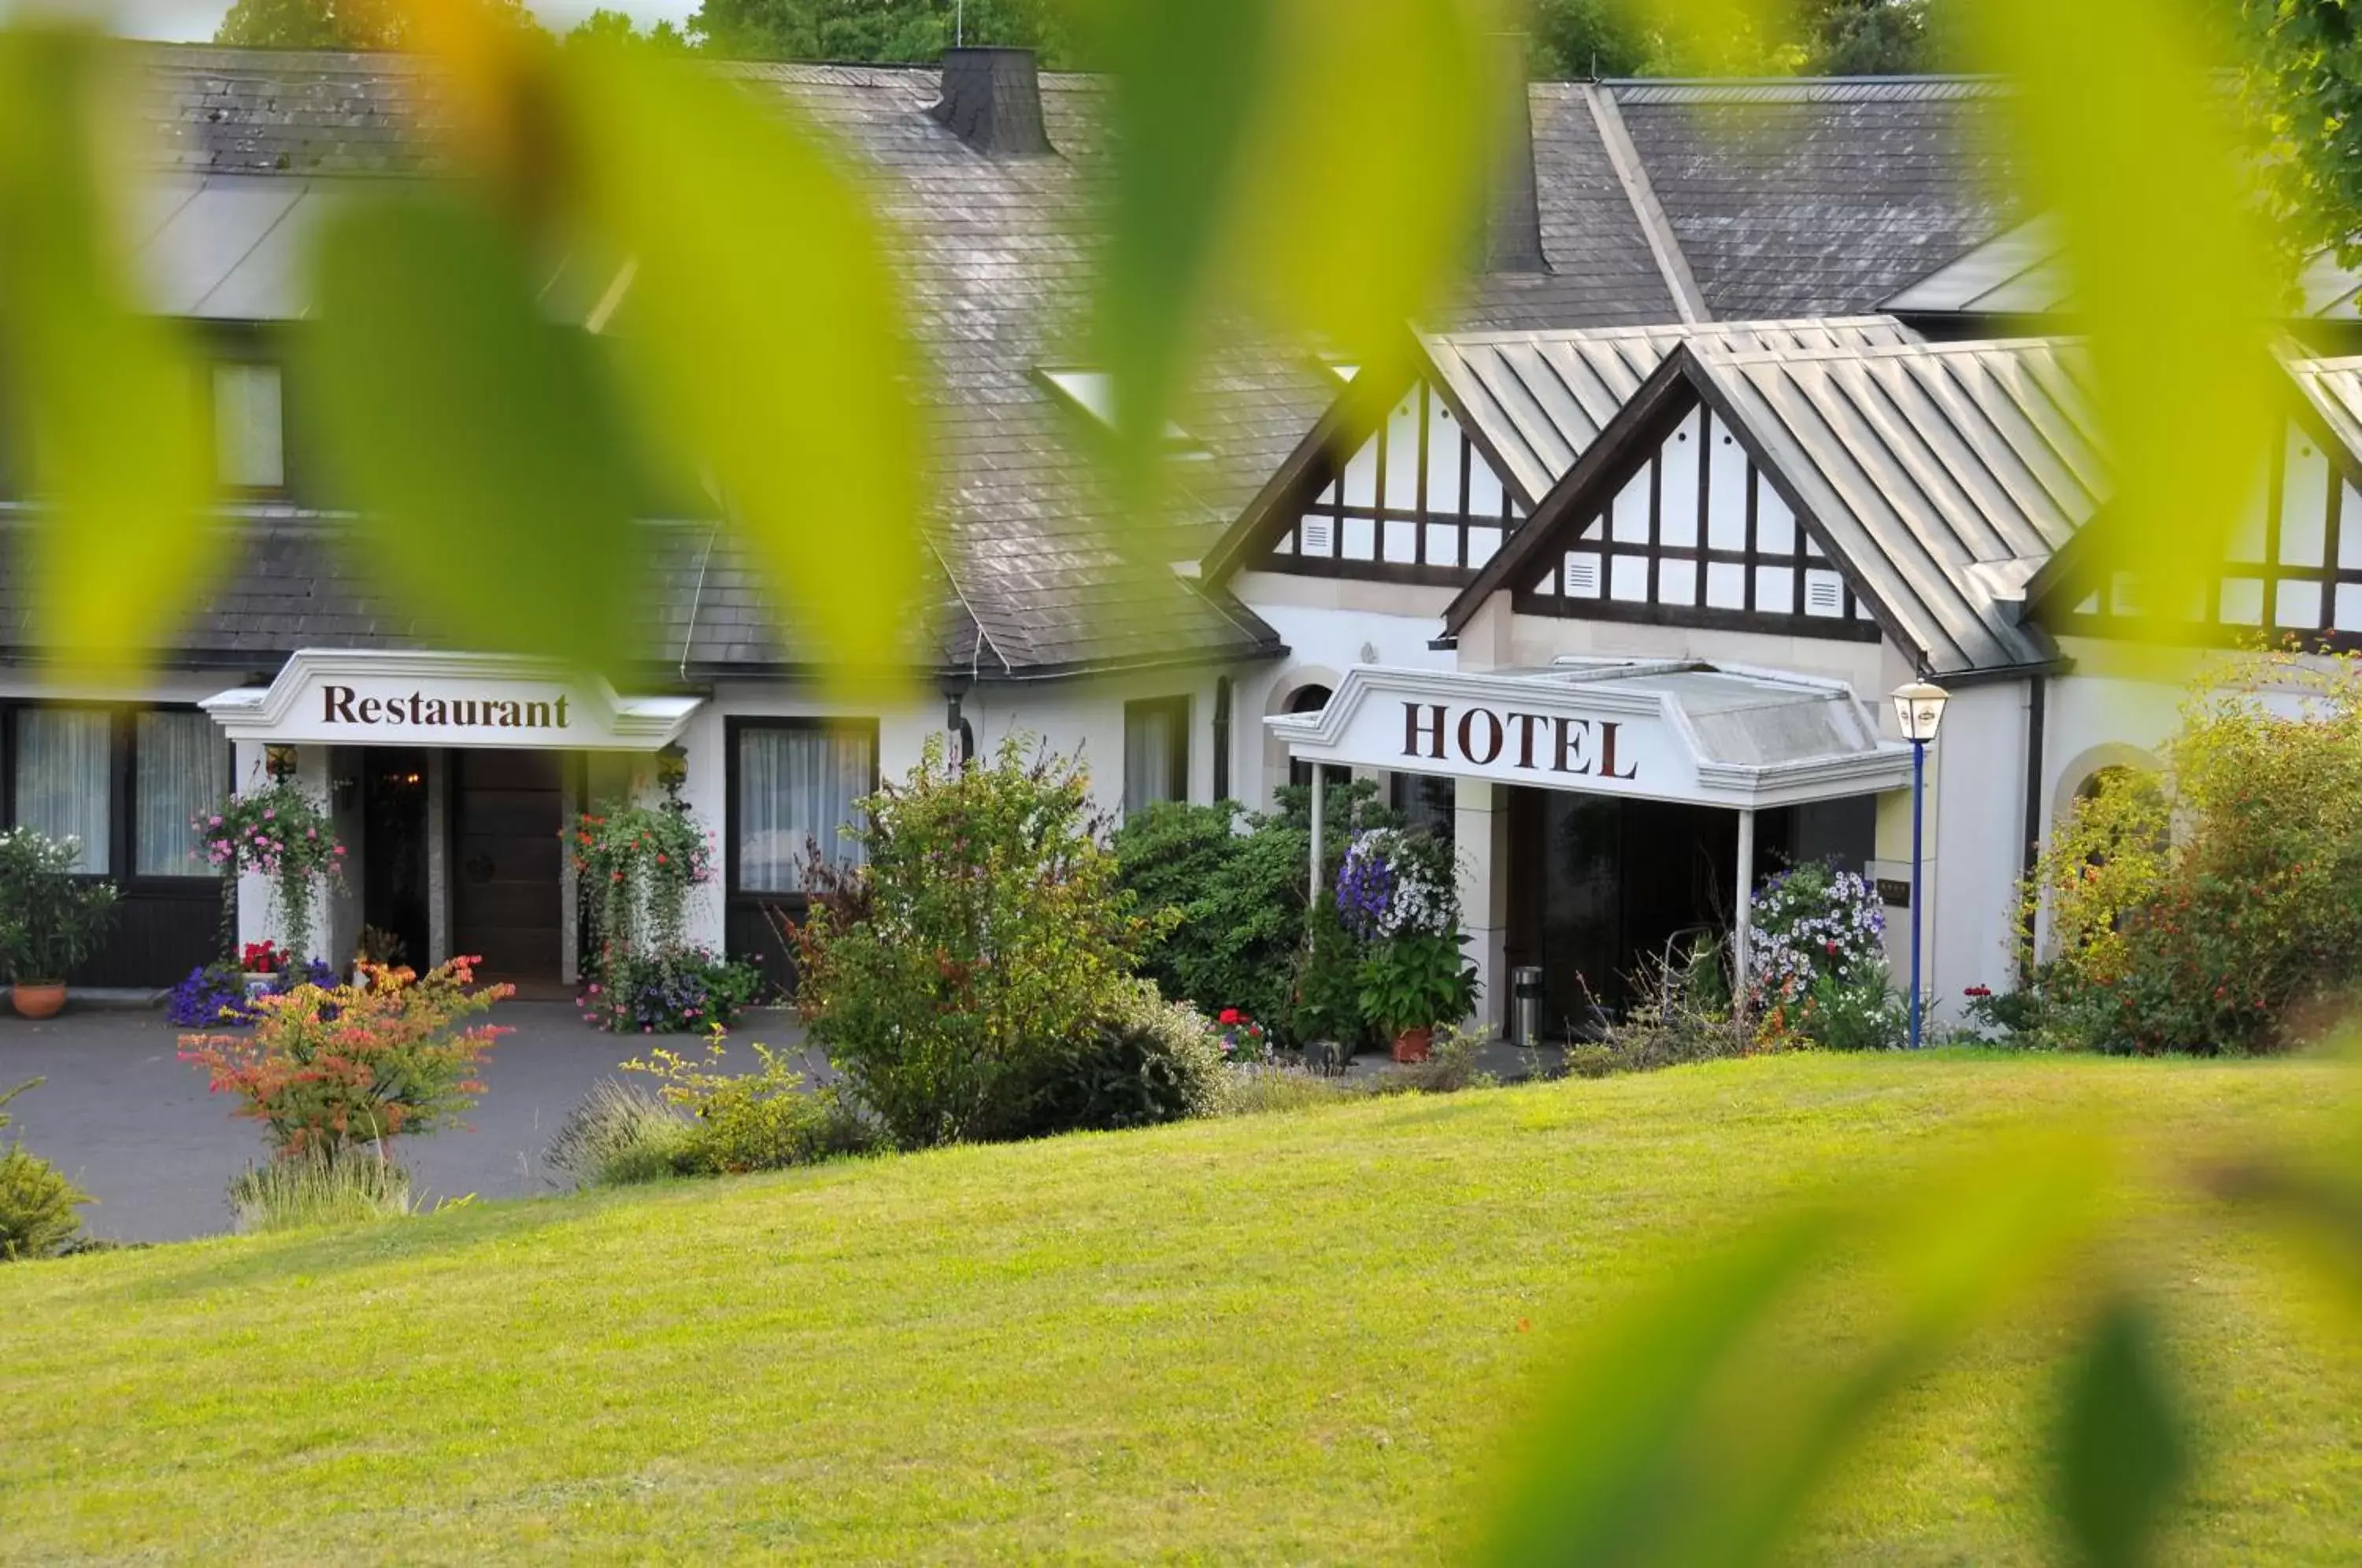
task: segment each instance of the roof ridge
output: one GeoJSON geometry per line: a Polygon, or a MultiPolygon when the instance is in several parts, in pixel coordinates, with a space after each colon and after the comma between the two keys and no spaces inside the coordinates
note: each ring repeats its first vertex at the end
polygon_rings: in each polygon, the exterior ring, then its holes
{"type": "Polygon", "coordinates": [[[1766,362],[1797,362],[1822,359],[1848,359],[1919,358],[2081,348],[2089,341],[2080,335],[2061,334],[1992,338],[1931,341],[1917,338],[1904,342],[1855,345],[1767,346],[1738,348],[1714,344],[1690,344],[1696,358],[1704,361],[1737,366],[1766,362]]]}
{"type": "Polygon", "coordinates": [[[1907,330],[1896,316],[1883,312],[1866,312],[1841,315],[1749,318],[1594,326],[1449,330],[1420,334],[1424,341],[1455,347],[1473,347],[1547,341],[1555,342],[1625,341],[1673,336],[1686,337],[1727,336],[1749,332],[1782,331],[1819,331],[1875,327],[1907,330]]]}

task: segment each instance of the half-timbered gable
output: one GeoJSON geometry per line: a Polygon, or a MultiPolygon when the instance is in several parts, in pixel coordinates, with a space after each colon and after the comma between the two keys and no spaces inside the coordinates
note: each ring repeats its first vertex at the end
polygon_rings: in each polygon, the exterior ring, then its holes
{"type": "Polygon", "coordinates": [[[2250,504],[2225,537],[2220,565],[2183,589],[2187,596],[2179,607],[2165,605],[2136,563],[2092,538],[2065,550],[2034,584],[2034,613],[2058,634],[2118,638],[2176,634],[2191,641],[2235,644],[2255,638],[2293,636],[2305,646],[2342,650],[2362,648],[2362,359],[2295,361],[2287,366],[2297,393],[2293,414],[2268,454],[2250,504]]]}
{"type": "Polygon", "coordinates": [[[1907,341],[1733,346],[1703,338],[1677,348],[1540,506],[1529,531],[1462,592],[1445,616],[1446,634],[1457,634],[1490,598],[1507,591],[1515,613],[1892,641],[1913,662],[1938,671],[2014,667],[2047,657],[2047,644],[2017,613],[2025,580],[2095,510],[2102,482],[2089,406],[2072,347],[2052,341],[1946,346],[1907,341]]]}
{"type": "Polygon", "coordinates": [[[1505,476],[1486,447],[1469,438],[1463,422],[1432,380],[1423,374],[1388,408],[1383,420],[1341,460],[1325,461],[1297,490],[1301,502],[1289,509],[1278,536],[1253,564],[1263,569],[1424,581],[1463,581],[1487,561],[1527,516],[1530,502],[1520,486],[1505,476]]]}

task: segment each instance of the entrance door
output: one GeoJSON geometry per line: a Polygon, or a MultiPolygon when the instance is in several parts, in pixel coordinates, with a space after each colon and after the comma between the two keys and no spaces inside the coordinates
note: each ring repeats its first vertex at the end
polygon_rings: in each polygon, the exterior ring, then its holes
{"type": "Polygon", "coordinates": [[[453,754],[453,952],[481,956],[483,976],[511,981],[556,981],[561,977],[562,901],[562,752],[454,749],[453,754]]]}
{"type": "Polygon", "coordinates": [[[381,960],[391,956],[423,972],[429,963],[429,908],[426,753],[417,748],[364,748],[363,752],[362,921],[379,935],[374,943],[381,960]],[[388,938],[396,946],[394,955],[387,954],[388,938]]]}

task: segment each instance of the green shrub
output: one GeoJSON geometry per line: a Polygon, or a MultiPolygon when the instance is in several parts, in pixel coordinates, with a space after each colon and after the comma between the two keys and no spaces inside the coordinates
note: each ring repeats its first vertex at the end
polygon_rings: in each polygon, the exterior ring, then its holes
{"type": "Polygon", "coordinates": [[[1324,900],[1308,922],[1310,938],[1297,952],[1291,966],[1290,1004],[1284,1017],[1285,1031],[1299,1048],[1317,1041],[1335,1042],[1349,1055],[1373,1043],[1375,1035],[1362,1008],[1363,966],[1369,945],[1345,928],[1332,901],[1324,900]]]}
{"type": "MultiPolygon", "coordinates": [[[[1350,970],[1305,961],[1310,831],[1308,786],[1281,788],[1272,813],[1246,812],[1234,801],[1208,807],[1163,802],[1129,814],[1112,840],[1122,884],[1144,914],[1166,916],[1169,923],[1143,944],[1140,969],[1166,996],[1188,999],[1209,1017],[1231,1007],[1275,1026],[1291,1047],[1319,1038],[1358,1043],[1363,1032],[1355,1010],[1350,970]]],[[[1356,832],[1395,823],[1369,780],[1329,786],[1324,799],[1324,885],[1330,883],[1356,832]]]]}
{"type": "MultiPolygon", "coordinates": [[[[662,1133],[643,1126],[640,1132],[659,1147],[669,1137],[672,1170],[682,1175],[731,1175],[789,1168],[867,1149],[875,1135],[833,1088],[811,1092],[783,1055],[758,1042],[750,1045],[758,1065],[752,1072],[734,1073],[723,1067],[724,1046],[718,1032],[709,1037],[703,1056],[692,1058],[661,1045],[623,1066],[656,1078],[663,1106],[680,1113],[677,1133],[662,1133]]],[[[654,1157],[644,1151],[635,1161],[654,1157]]]]}
{"type": "Polygon", "coordinates": [[[72,1249],[82,1226],[76,1208],[92,1200],[52,1165],[12,1142],[0,1151],[0,1262],[53,1257],[72,1249]]]}
{"type": "Polygon", "coordinates": [[[323,1146],[308,1146],[292,1154],[248,1170],[231,1181],[228,1197],[236,1230],[247,1234],[326,1226],[343,1226],[403,1217],[413,1212],[411,1180],[400,1165],[378,1154],[353,1151],[333,1155],[323,1146]]]}
{"type": "MultiPolygon", "coordinates": [[[[51,1257],[73,1249],[82,1225],[76,1209],[93,1200],[48,1163],[12,1142],[0,1151],[0,1262],[51,1257]]],[[[0,1130],[11,1124],[5,1106],[45,1080],[36,1077],[0,1094],[0,1130]]]]}
{"type": "Polygon", "coordinates": [[[2039,860],[2029,899],[2047,902],[2056,954],[2035,973],[2029,995],[2009,1007],[2013,1024],[2045,1043],[2112,1052],[2262,1052],[2302,1043],[2336,1018],[2362,965],[2362,670],[2348,657],[2324,664],[2264,655],[2237,663],[2192,689],[2158,775],[2111,769],[2065,817],[2039,860]]]}
{"type": "Polygon", "coordinates": [[[1622,1058],[1613,1046],[1600,1042],[1583,1042],[1569,1046],[1565,1052],[1563,1063],[1566,1073],[1574,1077],[1592,1079],[1608,1077],[1625,1069],[1622,1058]]]}
{"type": "Polygon", "coordinates": [[[1164,1001],[1151,984],[1138,981],[1119,992],[1073,1059],[1052,1064],[1032,1104],[1032,1132],[1041,1134],[1083,1130],[1118,1130],[1213,1114],[1220,1109],[1227,1068],[1219,1039],[1202,1014],[1187,1003],[1164,1001]]]}
{"type": "Polygon", "coordinates": [[[1098,1025],[1121,1005],[1137,952],[1160,922],[1133,916],[1088,799],[1085,768],[1044,752],[1030,758],[1013,737],[990,759],[954,767],[933,736],[910,777],[866,800],[855,836],[866,853],[866,865],[842,868],[812,856],[813,911],[795,931],[800,960],[798,1004],[817,1043],[899,1147],[1025,1135],[1037,1122],[1032,1103],[1057,1066],[1087,1058],[1098,1025]]]}
{"type": "Polygon", "coordinates": [[[613,1079],[602,1079],[568,1113],[543,1155],[546,1165],[579,1187],[633,1185],[665,1178],[681,1173],[691,1132],[687,1119],[656,1095],[613,1079]]]}

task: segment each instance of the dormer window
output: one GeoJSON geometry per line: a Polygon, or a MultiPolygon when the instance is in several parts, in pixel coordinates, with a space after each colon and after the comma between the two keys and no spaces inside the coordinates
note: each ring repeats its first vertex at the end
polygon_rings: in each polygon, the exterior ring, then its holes
{"type": "Polygon", "coordinates": [[[216,481],[232,490],[276,491],[284,488],[286,479],[281,379],[278,366],[248,361],[215,363],[212,383],[216,481]]]}
{"type": "MultiPolygon", "coordinates": [[[[1041,380],[1070,405],[1092,420],[1100,429],[1111,433],[1116,429],[1113,376],[1107,370],[1081,367],[1043,368],[1038,371],[1041,380]]],[[[1164,423],[1162,445],[1168,455],[1179,457],[1205,457],[1203,443],[1177,423],[1168,420],[1164,423]]]]}

